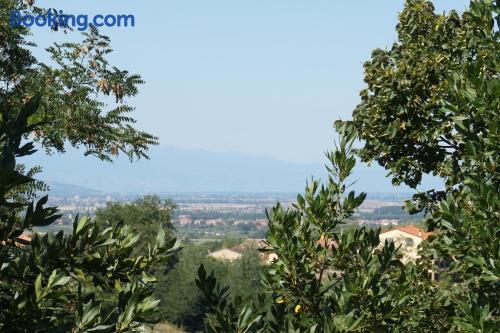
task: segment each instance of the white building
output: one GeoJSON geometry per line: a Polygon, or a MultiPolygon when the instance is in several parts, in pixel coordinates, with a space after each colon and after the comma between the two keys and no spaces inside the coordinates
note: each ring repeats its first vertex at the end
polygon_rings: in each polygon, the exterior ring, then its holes
{"type": "Polygon", "coordinates": [[[431,232],[426,232],[420,228],[416,226],[410,225],[405,225],[381,232],[380,237],[381,244],[384,244],[385,241],[391,242],[392,241],[396,246],[400,246],[400,249],[403,255],[402,262],[405,263],[409,261],[415,261],[418,257],[418,246],[432,234],[431,232]]]}

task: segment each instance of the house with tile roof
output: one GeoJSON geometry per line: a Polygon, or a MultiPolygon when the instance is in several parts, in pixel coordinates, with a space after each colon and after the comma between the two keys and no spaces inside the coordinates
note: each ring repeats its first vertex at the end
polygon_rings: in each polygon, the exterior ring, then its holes
{"type": "Polygon", "coordinates": [[[17,247],[21,247],[29,245],[31,241],[32,237],[31,238],[31,233],[25,231],[19,236],[11,239],[0,241],[0,245],[13,245],[17,247]]]}
{"type": "Polygon", "coordinates": [[[418,257],[418,247],[421,243],[429,238],[433,233],[431,232],[427,232],[420,228],[416,226],[412,225],[403,225],[383,231],[379,237],[382,245],[386,242],[384,241],[393,242],[396,246],[400,246],[400,249],[403,255],[402,262],[406,263],[409,261],[415,261],[418,257]]]}
{"type": "MultiPolygon", "coordinates": [[[[240,259],[246,251],[264,249],[268,247],[264,240],[260,239],[247,239],[240,244],[232,247],[228,248],[221,249],[217,251],[211,252],[208,256],[217,260],[228,261],[232,261],[240,259]]],[[[258,253],[262,261],[267,264],[271,262],[276,258],[276,254],[272,253],[258,253]]]]}

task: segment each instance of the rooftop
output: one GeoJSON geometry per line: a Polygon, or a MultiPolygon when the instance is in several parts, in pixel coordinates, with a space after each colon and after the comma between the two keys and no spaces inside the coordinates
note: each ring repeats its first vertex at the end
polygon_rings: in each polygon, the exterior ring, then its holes
{"type": "Polygon", "coordinates": [[[386,230],[381,233],[386,233],[394,230],[398,230],[423,239],[424,240],[425,240],[434,233],[431,232],[427,232],[420,228],[416,226],[412,225],[402,225],[404,226],[400,226],[387,230],[386,230]]]}

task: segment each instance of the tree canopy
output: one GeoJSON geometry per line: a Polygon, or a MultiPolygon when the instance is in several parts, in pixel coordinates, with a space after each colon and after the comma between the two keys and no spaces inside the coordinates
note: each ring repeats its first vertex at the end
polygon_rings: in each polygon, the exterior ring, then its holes
{"type": "Polygon", "coordinates": [[[103,226],[86,217],[75,219],[71,233],[44,234],[30,233],[33,227],[50,225],[60,216],[56,207],[46,207],[48,197],[36,198],[36,192],[42,185],[34,180],[33,175],[41,169],[26,170],[19,160],[28,155],[34,154],[39,146],[48,151],[64,152],[65,144],[84,148],[85,154],[108,160],[122,152],[132,158],[145,157],[148,146],[156,143],[156,137],[132,128],[134,120],[124,114],[132,110],[123,100],[137,93],[137,85],[142,82],[140,77],[110,66],[105,57],[111,52],[108,39],[93,28],[85,34],[82,43],[65,43],[47,49],[53,61],[50,65],[41,63],[30,53],[29,29],[24,27],[10,27],[8,17],[11,10],[34,12],[42,10],[32,6],[32,2],[0,0],[0,299],[0,332],[129,332],[137,329],[157,307],[159,300],[154,297],[152,286],[156,281],[155,277],[147,273],[149,267],[166,260],[179,249],[174,237],[166,236],[164,226],[157,225],[157,234],[145,253],[134,253],[141,236],[127,225],[103,226]],[[116,104],[112,107],[102,101],[107,96],[113,97],[116,104]]]}
{"type": "MultiPolygon", "coordinates": [[[[53,45],[47,48],[51,61],[43,64],[31,54],[30,48],[36,45],[30,38],[30,29],[23,26],[11,27],[8,15],[14,10],[24,13],[42,12],[47,11],[23,1],[11,0],[0,0],[0,83],[0,103],[12,110],[22,108],[27,101],[36,95],[40,98],[37,112],[30,117],[30,123],[39,123],[33,134],[35,141],[40,143],[49,151],[63,152],[66,145],[84,148],[85,154],[108,160],[122,152],[131,158],[144,157],[149,146],[157,143],[156,137],[133,127],[135,120],[128,115],[133,109],[127,102],[127,98],[135,96],[138,92],[138,86],[144,82],[139,75],[130,73],[111,65],[107,59],[112,51],[109,38],[103,35],[93,26],[82,34],[83,39],[79,42],[68,42],[53,45]]],[[[61,30],[68,29],[63,27],[55,28],[61,30]]]]}
{"type": "Polygon", "coordinates": [[[136,245],[136,253],[147,253],[148,242],[154,241],[157,231],[160,226],[164,229],[167,234],[173,235],[173,226],[171,220],[172,215],[175,205],[169,200],[162,200],[158,195],[147,195],[138,199],[131,203],[108,202],[105,207],[97,210],[95,218],[98,223],[104,226],[116,227],[120,225],[129,225],[132,231],[141,234],[141,241],[136,245]]]}
{"type": "MultiPolygon", "coordinates": [[[[463,162],[471,156],[466,144],[472,141],[485,144],[496,142],[498,138],[498,126],[499,94],[498,75],[500,64],[498,2],[486,1],[471,1],[470,8],[460,15],[455,10],[441,14],[435,13],[433,4],[429,1],[409,0],[399,17],[399,22],[396,28],[398,39],[388,50],[377,49],[373,51],[371,59],[364,64],[366,88],[360,92],[361,102],[354,111],[352,121],[347,122],[363,144],[359,154],[364,162],[376,161],[391,172],[395,184],[404,183],[415,188],[420,182],[423,174],[431,173],[446,180],[448,188],[464,181],[464,174],[468,171],[463,162]]],[[[479,148],[489,154],[494,153],[493,146],[479,148]]]]}
{"type": "MultiPolygon", "coordinates": [[[[499,69],[500,1],[474,0],[464,12],[436,13],[430,0],[407,0],[397,26],[398,40],[387,50],[376,49],[364,67],[367,87],[361,93],[361,102],[354,111],[352,120],[335,122],[340,137],[335,150],[327,155],[329,176],[324,183],[312,179],[291,208],[278,204],[269,211],[268,251],[276,253],[277,259],[261,271],[263,291],[257,290],[254,272],[258,263],[251,256],[242,261],[235,276],[246,280],[246,288],[255,287],[255,297],[242,297],[237,285],[231,290],[200,265],[196,282],[205,303],[200,302],[199,294],[191,295],[197,309],[208,309],[210,313],[204,322],[207,332],[500,332],[500,199],[499,176],[500,80],[499,69]],[[341,230],[340,226],[349,222],[366,196],[349,190],[350,177],[358,156],[363,162],[377,162],[389,171],[394,183],[417,187],[425,173],[441,177],[446,187],[417,194],[405,206],[412,212],[425,211],[427,227],[435,233],[419,248],[419,259],[403,265],[400,252],[393,242],[379,240],[380,229],[354,228],[341,230]],[[439,279],[432,279],[429,273],[438,273],[439,279]],[[354,149],[358,140],[362,148],[354,149]]],[[[84,148],[84,153],[109,161],[121,152],[132,159],[146,157],[148,146],[157,142],[156,137],[134,128],[127,99],[137,94],[141,77],[111,66],[106,59],[111,51],[109,40],[92,27],[79,43],[65,43],[47,48],[52,63],[40,63],[30,52],[29,28],[11,27],[5,18],[0,21],[0,332],[131,332],[150,319],[160,300],[155,297],[155,270],[178,250],[178,242],[170,235],[172,204],[152,195],[129,204],[110,204],[98,213],[97,220],[76,217],[71,234],[27,234],[35,227],[51,224],[60,216],[56,207],[46,207],[48,197],[36,198],[36,190],[43,185],[32,178],[39,169],[26,170],[20,161],[40,148],[63,153],[67,145],[84,148]]],[[[30,2],[0,0],[0,17],[7,18],[11,10],[42,12],[30,2]]],[[[184,277],[192,265],[184,261],[175,274],[163,278],[162,283],[184,277]]],[[[157,293],[161,297],[183,297],[177,293],[157,293]]],[[[171,316],[183,317],[184,308],[171,316]]]]}
{"type": "Polygon", "coordinates": [[[267,241],[278,259],[263,272],[267,293],[262,295],[259,302],[243,303],[231,295],[201,266],[197,282],[217,320],[206,330],[213,332],[497,332],[500,328],[500,251],[499,146],[500,104],[499,47],[500,3],[486,0],[471,1],[469,8],[462,13],[437,14],[431,1],[407,0],[397,26],[398,40],[387,50],[376,49],[364,66],[367,88],[361,91],[361,102],[354,111],[352,120],[335,122],[341,138],[338,148],[328,155],[330,175],[324,186],[313,180],[291,209],[285,209],[279,204],[270,211],[267,241]],[[425,173],[442,178],[445,189],[433,189],[417,194],[405,206],[412,212],[426,211],[426,226],[435,234],[419,248],[419,260],[403,265],[399,253],[392,242],[379,243],[378,230],[356,228],[343,232],[337,226],[348,221],[365,197],[347,191],[347,178],[356,161],[355,155],[365,162],[377,162],[389,171],[395,185],[404,184],[416,188],[425,173]],[[355,140],[360,140],[361,149],[352,149],[355,140]],[[431,279],[429,272],[439,273],[438,280],[431,279]],[[271,310],[266,309],[265,304],[271,304],[271,310]]]}

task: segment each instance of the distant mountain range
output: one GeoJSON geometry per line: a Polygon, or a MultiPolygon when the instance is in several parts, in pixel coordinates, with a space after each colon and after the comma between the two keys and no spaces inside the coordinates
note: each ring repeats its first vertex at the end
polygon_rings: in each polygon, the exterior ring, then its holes
{"type": "MultiPolygon", "coordinates": [[[[153,147],[149,153],[151,159],[138,161],[131,163],[124,157],[112,163],[104,162],[92,157],[84,157],[81,151],[73,149],[62,155],[47,156],[40,152],[20,161],[28,165],[42,165],[44,172],[36,177],[49,181],[52,189],[58,192],[71,191],[81,191],[87,193],[94,191],[122,193],[208,192],[302,192],[307,180],[313,177],[325,179],[326,171],[322,164],[301,164],[284,161],[262,156],[251,156],[233,152],[220,153],[201,150],[191,150],[168,147],[153,147]],[[80,188],[63,188],[69,184],[80,188]]],[[[353,180],[358,180],[354,187],[357,191],[378,192],[407,192],[408,188],[394,188],[389,179],[385,177],[386,171],[379,167],[368,167],[360,164],[355,171],[353,180]]],[[[435,179],[430,181],[437,187],[435,179]]]]}
{"type": "Polygon", "coordinates": [[[73,196],[77,195],[86,197],[93,196],[104,196],[105,192],[100,191],[93,189],[81,186],[70,184],[61,183],[56,181],[46,181],[46,184],[49,186],[50,192],[49,191],[50,196],[55,196],[66,197],[73,196]]]}

